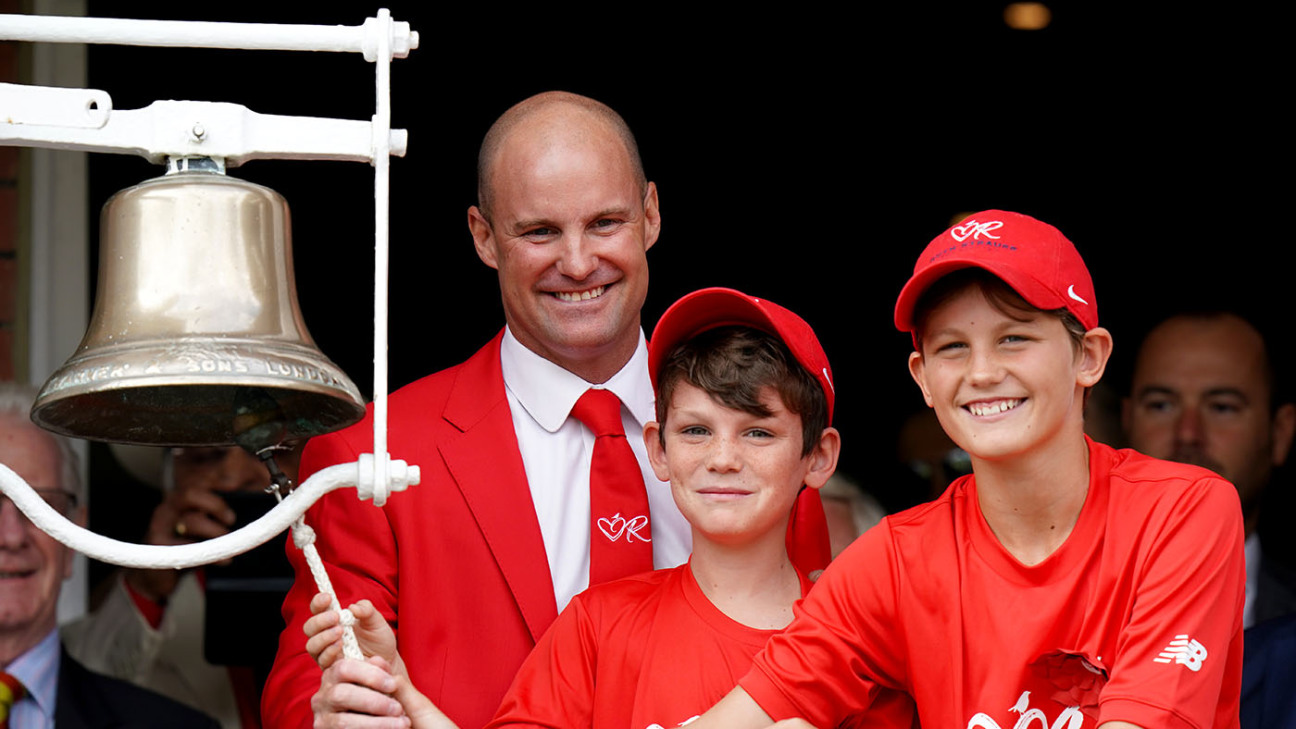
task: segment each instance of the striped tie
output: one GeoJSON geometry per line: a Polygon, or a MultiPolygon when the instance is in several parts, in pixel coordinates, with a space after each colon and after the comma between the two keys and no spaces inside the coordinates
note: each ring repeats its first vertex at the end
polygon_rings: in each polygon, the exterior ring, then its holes
{"type": "Polygon", "coordinates": [[[9,719],[13,706],[27,695],[26,687],[15,677],[0,670],[0,729],[9,729],[10,725],[9,719]]]}

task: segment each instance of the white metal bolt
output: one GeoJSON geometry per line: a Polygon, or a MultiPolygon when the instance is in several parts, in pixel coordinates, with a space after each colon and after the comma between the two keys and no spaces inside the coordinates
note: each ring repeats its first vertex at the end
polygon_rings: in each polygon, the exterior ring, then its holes
{"type": "Polygon", "coordinates": [[[205,135],[205,128],[200,122],[194,124],[191,131],[192,135],[196,141],[201,141],[205,135]]]}

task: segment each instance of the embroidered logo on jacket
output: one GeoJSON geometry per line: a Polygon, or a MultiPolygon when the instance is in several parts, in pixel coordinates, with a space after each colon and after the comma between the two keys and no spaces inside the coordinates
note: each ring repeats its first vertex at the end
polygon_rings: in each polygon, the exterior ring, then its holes
{"type": "MultiPolygon", "coordinates": [[[[1012,729],[1032,729],[1036,726],[1046,729],[1080,729],[1084,720],[1084,715],[1078,706],[1069,707],[1063,710],[1051,724],[1042,710],[1029,707],[1030,691],[1023,691],[1016,704],[1008,710],[1020,715],[1012,729]]],[[[998,723],[991,717],[983,713],[978,713],[969,720],[966,729],[1001,729],[998,723]]]]}
{"type": "Polygon", "coordinates": [[[1199,671],[1208,654],[1206,648],[1200,643],[1186,634],[1181,634],[1176,636],[1162,652],[1153,660],[1158,663],[1176,663],[1184,665],[1193,672],[1199,671]]]}

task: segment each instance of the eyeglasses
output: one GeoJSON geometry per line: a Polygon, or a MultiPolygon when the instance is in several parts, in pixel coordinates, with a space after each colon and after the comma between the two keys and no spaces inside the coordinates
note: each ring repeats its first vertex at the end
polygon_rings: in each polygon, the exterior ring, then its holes
{"type": "MultiPolygon", "coordinates": [[[[32,488],[52,509],[66,517],[70,515],[77,505],[77,498],[75,494],[58,489],[32,488]]],[[[0,495],[0,506],[11,500],[8,496],[0,495]]]]}

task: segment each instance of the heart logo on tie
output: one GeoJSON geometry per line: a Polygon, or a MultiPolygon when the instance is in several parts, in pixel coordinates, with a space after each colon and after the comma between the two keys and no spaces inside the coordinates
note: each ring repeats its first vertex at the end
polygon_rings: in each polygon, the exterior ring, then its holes
{"type": "Polygon", "coordinates": [[[611,519],[604,517],[598,519],[598,525],[604,536],[612,542],[616,542],[622,535],[625,531],[629,523],[617,512],[611,519]]]}
{"type": "Polygon", "coordinates": [[[651,542],[651,538],[640,533],[648,524],[649,518],[645,515],[636,516],[628,520],[621,516],[619,512],[610,518],[600,517],[597,521],[600,530],[609,541],[617,542],[624,533],[627,545],[637,539],[644,542],[651,542]]]}

